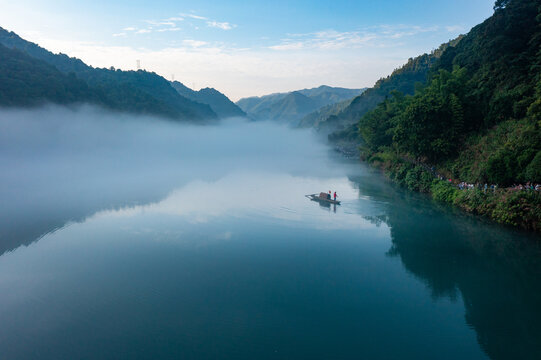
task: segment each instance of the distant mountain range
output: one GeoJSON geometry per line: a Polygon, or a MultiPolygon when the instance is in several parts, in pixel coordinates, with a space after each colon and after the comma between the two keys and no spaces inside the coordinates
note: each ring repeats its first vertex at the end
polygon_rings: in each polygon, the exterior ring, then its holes
{"type": "MultiPolygon", "coordinates": [[[[155,73],[140,70],[136,71],[123,71],[112,68],[95,68],[87,65],[79,59],[70,57],[64,54],[55,54],[0,27],[0,106],[34,106],[46,103],[66,104],[90,103],[113,110],[156,115],[187,121],[213,121],[219,118],[247,116],[255,120],[266,119],[290,123],[297,126],[305,116],[315,112],[312,117],[320,117],[330,109],[342,109],[343,106],[335,104],[350,100],[363,93],[364,89],[349,89],[325,86],[316,88],[242,99],[235,104],[219,91],[208,87],[195,92],[178,81],[170,82],[155,73]]],[[[302,126],[307,126],[311,121],[305,120],[302,126]]]]}
{"type": "Polygon", "coordinates": [[[245,115],[242,111],[224,95],[213,89],[204,89],[196,92],[177,82],[173,84],[155,73],[144,71],[123,71],[114,69],[96,68],[87,65],[80,60],[63,54],[55,54],[0,27],[0,106],[32,106],[49,102],[61,104],[88,103],[99,105],[110,109],[137,113],[158,115],[181,120],[206,121],[224,117],[245,115]]]}
{"type": "Polygon", "coordinates": [[[171,82],[171,86],[181,95],[193,101],[200,103],[209,105],[212,109],[220,118],[235,117],[245,117],[246,113],[222,93],[212,88],[205,88],[198,91],[195,91],[187,87],[178,81],[171,82]]]}
{"type": "Polygon", "coordinates": [[[336,118],[342,111],[350,106],[350,104],[358,97],[354,97],[349,99],[325,106],[303,117],[299,122],[298,126],[304,128],[314,128],[319,131],[326,132],[330,132],[336,130],[336,128],[332,119],[336,118]]]}
{"type": "Polygon", "coordinates": [[[349,89],[326,86],[319,86],[321,87],[310,89],[306,89],[285,93],[272,94],[260,97],[250,97],[239,100],[236,104],[252,118],[255,120],[273,120],[291,123],[297,126],[303,117],[325,106],[349,99],[359,95],[365,90],[363,89],[349,89]]]}

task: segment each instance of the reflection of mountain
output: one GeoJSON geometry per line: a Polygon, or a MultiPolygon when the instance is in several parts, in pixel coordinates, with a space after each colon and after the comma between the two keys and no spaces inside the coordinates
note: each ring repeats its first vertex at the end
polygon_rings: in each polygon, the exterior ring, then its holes
{"type": "Polygon", "coordinates": [[[170,186],[161,188],[153,188],[151,193],[132,195],[128,196],[119,191],[116,195],[110,194],[108,198],[103,196],[90,194],[82,195],[78,198],[69,200],[64,198],[50,199],[45,203],[17,203],[11,208],[0,208],[0,255],[13,250],[21,246],[27,246],[38,240],[44,235],[75,222],[80,222],[99,211],[105,209],[118,208],[156,201],[164,197],[174,187],[170,186]]]}
{"type": "Polygon", "coordinates": [[[461,216],[446,209],[440,210],[421,195],[396,192],[392,199],[373,185],[359,181],[356,182],[362,193],[370,194],[386,202],[387,214],[379,218],[390,226],[393,245],[388,255],[399,257],[406,269],[423,281],[432,292],[435,299],[446,296],[455,299],[460,294],[464,302],[466,322],[476,330],[479,344],[492,359],[541,359],[541,353],[541,274],[541,247],[534,235],[517,232],[493,225],[480,223],[478,219],[465,215],[461,216]]]}

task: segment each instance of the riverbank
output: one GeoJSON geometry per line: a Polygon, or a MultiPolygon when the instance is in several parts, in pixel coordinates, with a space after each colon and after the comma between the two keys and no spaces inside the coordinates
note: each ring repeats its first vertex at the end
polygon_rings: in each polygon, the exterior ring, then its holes
{"type": "Polygon", "coordinates": [[[420,163],[416,164],[393,154],[385,152],[379,152],[361,159],[382,170],[386,176],[396,183],[409,189],[430,195],[434,200],[456,206],[469,213],[485,216],[499,223],[541,233],[541,192],[533,190],[518,190],[510,188],[491,188],[477,187],[460,189],[458,180],[451,181],[438,175],[434,170],[429,170],[429,167],[420,163]]]}

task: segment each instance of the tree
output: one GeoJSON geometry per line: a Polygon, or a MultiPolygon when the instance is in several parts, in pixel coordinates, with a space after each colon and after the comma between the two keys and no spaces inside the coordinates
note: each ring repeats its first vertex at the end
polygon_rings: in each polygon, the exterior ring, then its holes
{"type": "Polygon", "coordinates": [[[496,0],[494,7],[495,12],[496,11],[500,10],[504,8],[509,4],[511,0],[496,0]]]}

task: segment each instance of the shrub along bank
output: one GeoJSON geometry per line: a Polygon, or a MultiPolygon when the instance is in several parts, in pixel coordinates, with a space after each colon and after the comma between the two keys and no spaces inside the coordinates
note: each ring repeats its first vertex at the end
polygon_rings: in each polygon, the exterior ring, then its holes
{"type": "Polygon", "coordinates": [[[389,152],[381,152],[370,155],[366,159],[369,163],[382,169],[391,180],[411,190],[429,194],[434,200],[456,206],[470,213],[485,216],[499,223],[541,232],[541,192],[533,190],[520,190],[505,188],[488,189],[477,187],[470,189],[459,189],[456,182],[451,182],[447,179],[441,179],[440,175],[420,163],[415,163],[389,152]]]}

